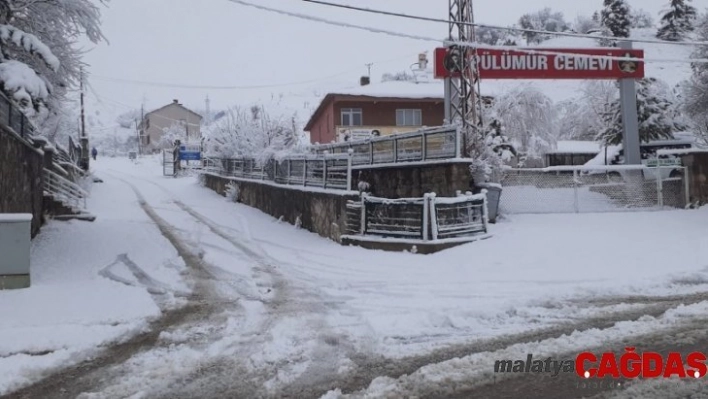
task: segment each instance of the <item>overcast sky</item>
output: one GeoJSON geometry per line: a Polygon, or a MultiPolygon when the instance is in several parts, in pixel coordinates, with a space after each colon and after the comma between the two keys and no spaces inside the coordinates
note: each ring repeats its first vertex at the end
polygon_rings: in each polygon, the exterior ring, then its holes
{"type": "MultiPolygon", "coordinates": [[[[86,58],[94,77],[89,80],[97,93],[112,104],[139,107],[144,97],[148,108],[154,108],[176,99],[191,107],[203,107],[205,96],[209,96],[214,109],[250,102],[280,94],[291,96],[355,84],[360,76],[366,73],[366,63],[374,63],[372,74],[376,80],[382,73],[406,70],[415,61],[419,52],[434,49],[435,43],[405,39],[302,20],[247,7],[224,0],[113,0],[103,11],[103,29],[110,43],[91,46],[86,58]],[[264,89],[217,90],[166,88],[107,81],[101,77],[205,86],[283,85],[264,89]]],[[[371,26],[413,34],[442,38],[447,34],[447,25],[333,9],[296,0],[248,0],[261,5],[318,16],[333,20],[371,26]]],[[[564,13],[570,22],[580,15],[589,15],[601,6],[602,0],[476,0],[475,5],[476,22],[503,25],[513,24],[523,13],[549,7],[564,13]]],[[[446,18],[448,0],[330,0],[336,2],[441,18],[446,18]]],[[[630,4],[656,15],[668,0],[631,0],[630,4]]],[[[708,7],[708,0],[693,0],[699,8],[708,7]]]]}

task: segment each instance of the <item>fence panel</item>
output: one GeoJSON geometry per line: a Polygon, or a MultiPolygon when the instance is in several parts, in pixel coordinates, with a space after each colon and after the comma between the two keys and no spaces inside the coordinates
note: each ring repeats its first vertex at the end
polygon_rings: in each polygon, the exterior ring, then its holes
{"type": "Polygon", "coordinates": [[[388,199],[363,196],[363,204],[362,211],[364,215],[363,219],[364,223],[361,230],[363,235],[373,235],[400,238],[409,238],[428,239],[427,233],[427,229],[424,229],[424,214],[427,203],[424,198],[400,199],[393,200],[388,199]]]}
{"type": "Polygon", "coordinates": [[[434,239],[442,239],[473,235],[487,232],[486,203],[486,195],[470,195],[457,198],[440,198],[432,197],[431,200],[433,220],[432,226],[434,239]]]}
{"type": "Polygon", "coordinates": [[[324,155],[317,157],[295,157],[280,159],[271,159],[263,162],[250,158],[223,159],[205,158],[203,162],[205,171],[223,176],[237,177],[251,179],[272,181],[281,184],[300,185],[340,190],[349,190],[351,183],[351,159],[348,153],[347,155],[324,155]]]}
{"type": "Polygon", "coordinates": [[[685,169],[681,167],[610,166],[606,167],[556,167],[541,169],[511,169],[504,171],[502,181],[503,189],[500,206],[500,212],[510,214],[539,213],[625,212],[630,211],[658,210],[668,206],[675,207],[683,207],[686,203],[686,196],[684,180],[685,169]]]}

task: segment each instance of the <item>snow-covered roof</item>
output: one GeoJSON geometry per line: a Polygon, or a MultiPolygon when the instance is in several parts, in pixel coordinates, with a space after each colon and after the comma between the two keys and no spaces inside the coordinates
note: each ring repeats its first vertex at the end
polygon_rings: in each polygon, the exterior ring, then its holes
{"type": "Polygon", "coordinates": [[[600,150],[601,146],[599,142],[591,141],[558,141],[556,149],[548,152],[550,154],[568,153],[589,154],[597,154],[600,150]]]}
{"type": "Polygon", "coordinates": [[[419,83],[402,81],[393,81],[370,84],[366,86],[359,86],[346,89],[341,89],[329,94],[338,95],[345,95],[386,98],[423,99],[431,98],[440,99],[444,99],[444,88],[443,81],[435,81],[419,83]]]}

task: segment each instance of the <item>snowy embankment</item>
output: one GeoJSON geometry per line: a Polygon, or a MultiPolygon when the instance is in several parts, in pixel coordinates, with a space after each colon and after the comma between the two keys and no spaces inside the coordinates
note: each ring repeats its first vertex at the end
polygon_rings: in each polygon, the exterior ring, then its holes
{"type": "Polygon", "coordinates": [[[95,184],[88,205],[91,212],[98,216],[95,222],[49,222],[32,244],[31,263],[31,288],[22,290],[0,291],[0,395],[21,384],[38,379],[42,370],[69,365],[90,354],[96,348],[107,345],[144,329],[147,321],[160,316],[161,311],[179,306],[182,301],[174,294],[190,291],[181,280],[180,271],[184,269],[184,264],[174,249],[140,208],[134,193],[120,181],[108,180],[103,184],[95,184]],[[152,297],[148,290],[159,295],[159,302],[152,297]]]}

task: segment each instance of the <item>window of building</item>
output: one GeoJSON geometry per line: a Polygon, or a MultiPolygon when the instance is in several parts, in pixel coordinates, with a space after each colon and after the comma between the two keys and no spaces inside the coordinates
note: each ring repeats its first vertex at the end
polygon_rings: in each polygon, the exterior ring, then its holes
{"type": "Polygon", "coordinates": [[[341,111],[341,126],[362,126],[363,124],[362,109],[358,108],[343,108],[341,111]]]}
{"type": "Polygon", "coordinates": [[[396,126],[422,126],[422,111],[419,109],[397,109],[396,112],[396,126]]]}

